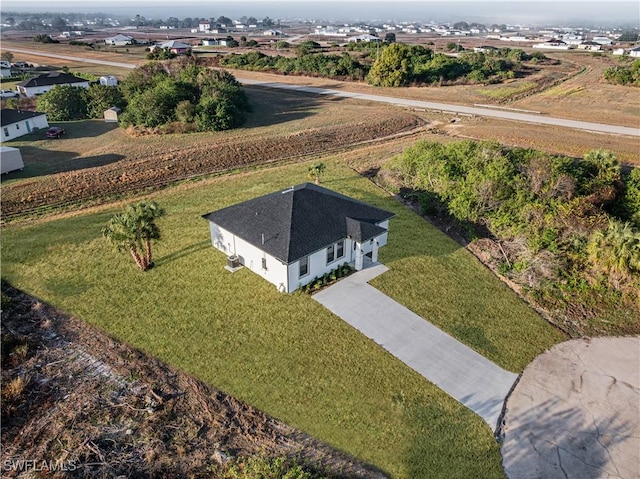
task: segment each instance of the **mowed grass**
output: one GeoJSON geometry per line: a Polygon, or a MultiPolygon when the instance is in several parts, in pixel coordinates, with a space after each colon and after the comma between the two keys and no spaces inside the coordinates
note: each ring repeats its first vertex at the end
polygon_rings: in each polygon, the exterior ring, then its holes
{"type": "MultiPolygon", "coordinates": [[[[4,228],[2,246],[3,275],[13,284],[166,361],[343,450],[400,478],[445,477],[503,477],[499,447],[487,425],[474,414],[304,294],[279,294],[274,286],[245,269],[232,274],[224,270],[225,256],[210,246],[208,226],[201,214],[305,181],[308,163],[183,185],[150,196],[168,210],[159,223],[164,239],[155,248],[156,268],[144,274],[136,269],[127,254],[114,252],[100,235],[100,228],[119,206],[29,225],[4,228]]],[[[327,160],[325,186],[396,212],[398,216],[392,220],[390,242],[380,253],[391,271],[376,280],[375,285],[509,369],[516,371],[562,337],[528,308],[463,249],[340,162],[327,160]]]]}

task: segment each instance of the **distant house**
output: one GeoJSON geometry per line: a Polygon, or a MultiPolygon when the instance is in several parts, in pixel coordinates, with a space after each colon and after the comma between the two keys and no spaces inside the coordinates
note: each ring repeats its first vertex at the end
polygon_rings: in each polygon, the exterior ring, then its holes
{"type": "Polygon", "coordinates": [[[531,47],[534,47],[532,48],[545,49],[569,50],[571,46],[562,40],[556,39],[551,39],[543,43],[535,44],[531,47]]]}
{"type": "Polygon", "coordinates": [[[200,21],[198,27],[198,31],[203,32],[208,32],[211,28],[211,23],[206,21],[200,21]]]}
{"type": "Polygon", "coordinates": [[[494,53],[498,51],[499,50],[498,48],[493,46],[484,45],[482,46],[472,48],[474,52],[481,53],[494,53]]]}
{"type": "Polygon", "coordinates": [[[640,57],[640,46],[633,48],[630,50],[629,51],[629,56],[632,57],[640,57]]]}
{"type": "Polygon", "coordinates": [[[212,243],[214,247],[228,255],[231,263],[242,265],[274,284],[281,292],[291,292],[345,263],[351,263],[357,271],[363,269],[365,261],[377,262],[378,250],[387,243],[389,222],[394,214],[319,186],[306,183],[285,190],[279,191],[203,215],[209,222],[212,243]]]}
{"type": "Polygon", "coordinates": [[[283,34],[283,32],[279,30],[271,29],[270,29],[263,32],[263,35],[268,36],[282,36],[283,34]]]}
{"type": "Polygon", "coordinates": [[[134,38],[120,34],[105,39],[104,41],[106,45],[119,46],[131,45],[135,42],[134,38]]]}
{"type": "Polygon", "coordinates": [[[613,43],[612,39],[611,39],[607,37],[598,36],[593,38],[593,42],[600,43],[598,44],[605,45],[612,45],[613,43]]]}
{"type": "Polygon", "coordinates": [[[350,37],[348,38],[348,42],[354,43],[367,42],[379,42],[382,40],[378,37],[373,35],[367,34],[363,34],[361,35],[350,37]]]}
{"type": "Polygon", "coordinates": [[[108,75],[106,76],[101,76],[99,80],[99,81],[101,85],[110,86],[116,86],[118,85],[118,81],[116,77],[112,75],[108,75]]]}
{"type": "Polygon", "coordinates": [[[192,49],[192,45],[182,42],[175,40],[171,40],[152,46],[151,49],[152,51],[158,48],[163,49],[167,48],[172,52],[178,55],[185,54],[192,49]]]}
{"type": "Polygon", "coordinates": [[[585,41],[577,45],[577,48],[580,49],[590,51],[599,51],[602,49],[602,45],[599,43],[591,41],[585,41]]]}
{"type": "Polygon", "coordinates": [[[50,73],[37,76],[21,82],[16,85],[18,90],[23,96],[30,97],[45,93],[57,85],[69,85],[74,87],[89,88],[90,82],[89,80],[77,77],[71,74],[60,72],[50,72],[50,73]]]}
{"type": "Polygon", "coordinates": [[[2,67],[4,68],[0,68],[0,77],[4,78],[6,77],[10,77],[12,76],[12,72],[11,68],[6,68],[2,67]]]}
{"type": "Polygon", "coordinates": [[[121,109],[117,107],[112,107],[108,109],[103,112],[105,122],[118,122],[118,116],[121,111],[121,109]]]}
{"type": "Polygon", "coordinates": [[[613,55],[623,55],[625,54],[625,50],[622,48],[617,48],[619,49],[614,49],[612,52],[613,55]]]}
{"type": "Polygon", "coordinates": [[[220,45],[220,40],[213,38],[209,39],[203,39],[202,41],[202,45],[205,46],[215,46],[220,45]]]}
{"type": "Polygon", "coordinates": [[[1,140],[2,142],[14,139],[21,136],[25,135],[37,130],[49,127],[46,115],[46,113],[8,109],[2,109],[0,112],[0,122],[1,140]]]}

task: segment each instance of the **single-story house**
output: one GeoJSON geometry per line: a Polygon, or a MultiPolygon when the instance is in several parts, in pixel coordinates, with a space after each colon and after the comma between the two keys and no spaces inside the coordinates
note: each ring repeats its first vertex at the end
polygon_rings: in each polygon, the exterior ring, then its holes
{"type": "Polygon", "coordinates": [[[118,116],[121,111],[121,109],[117,107],[114,106],[104,111],[104,114],[103,112],[105,122],[118,122],[118,116]]]}
{"type": "Polygon", "coordinates": [[[12,171],[21,170],[24,168],[24,165],[20,150],[16,148],[2,146],[0,149],[0,171],[3,175],[12,171]]]}
{"type": "Polygon", "coordinates": [[[209,222],[212,243],[214,247],[228,255],[232,265],[236,262],[271,282],[282,292],[291,292],[346,263],[354,265],[356,270],[364,269],[365,257],[376,263],[379,248],[387,244],[389,220],[394,214],[314,184],[305,183],[203,215],[209,222]]]}
{"type": "Polygon", "coordinates": [[[282,36],[283,34],[283,32],[279,30],[271,29],[264,31],[263,34],[265,36],[282,36]]]}
{"type": "Polygon", "coordinates": [[[198,31],[202,32],[206,32],[210,30],[211,28],[211,22],[201,21],[198,26],[198,31]]]}
{"type": "Polygon", "coordinates": [[[600,51],[602,47],[602,44],[596,42],[590,41],[585,41],[577,45],[577,48],[589,51],[600,51]]]}
{"type": "Polygon", "coordinates": [[[492,46],[484,45],[482,46],[475,47],[474,46],[473,51],[477,53],[493,53],[498,52],[499,48],[492,46]]]}
{"type": "Polygon", "coordinates": [[[612,51],[612,55],[625,55],[625,51],[624,48],[617,48],[619,49],[615,49],[612,51]]]}
{"type": "Polygon", "coordinates": [[[27,134],[37,130],[49,127],[46,115],[46,113],[8,109],[2,109],[0,112],[0,121],[1,141],[7,141],[27,134]]]}
{"type": "Polygon", "coordinates": [[[118,81],[116,77],[112,75],[105,75],[107,76],[102,76],[98,79],[101,85],[110,86],[116,86],[118,85],[118,81]]]}
{"type": "Polygon", "coordinates": [[[610,38],[601,36],[597,36],[593,38],[593,41],[602,45],[611,45],[613,44],[613,40],[610,38]]]}
{"type": "Polygon", "coordinates": [[[106,45],[119,46],[124,46],[133,44],[136,41],[131,37],[126,35],[120,34],[105,39],[104,41],[106,45]]]}
{"type": "Polygon", "coordinates": [[[192,45],[182,42],[174,40],[170,40],[153,46],[151,48],[152,51],[157,48],[163,49],[168,48],[172,52],[178,55],[181,54],[185,54],[192,49],[192,45]]]}
{"type": "Polygon", "coordinates": [[[11,77],[12,76],[12,72],[11,68],[0,68],[0,77],[5,78],[11,77]]]}
{"type": "Polygon", "coordinates": [[[215,46],[220,45],[220,41],[217,39],[213,38],[211,39],[203,39],[202,41],[202,45],[205,46],[215,46]]]}
{"type": "Polygon", "coordinates": [[[629,50],[629,56],[632,57],[636,57],[634,58],[640,57],[640,46],[639,46],[629,50]]]}
{"type": "Polygon", "coordinates": [[[378,37],[373,35],[367,34],[363,34],[361,35],[350,37],[348,38],[348,42],[356,43],[365,42],[379,42],[382,40],[378,37]]]}
{"type": "Polygon", "coordinates": [[[51,72],[47,74],[42,74],[23,81],[17,84],[17,88],[20,94],[29,97],[42,94],[47,92],[57,85],[69,85],[74,87],[89,88],[90,82],[89,80],[77,77],[71,74],[60,72],[51,72]]]}
{"type": "Polygon", "coordinates": [[[535,44],[531,47],[541,49],[548,49],[569,50],[570,46],[565,42],[561,40],[555,39],[551,39],[543,43],[535,44]]]}

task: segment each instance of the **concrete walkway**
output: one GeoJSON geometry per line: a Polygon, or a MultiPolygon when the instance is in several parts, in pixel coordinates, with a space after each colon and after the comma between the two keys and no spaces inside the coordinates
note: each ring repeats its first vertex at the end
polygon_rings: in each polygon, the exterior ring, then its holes
{"type": "Polygon", "coordinates": [[[505,398],[517,378],[516,374],[506,371],[366,283],[389,269],[379,263],[366,268],[315,294],[313,298],[423,376],[483,418],[495,432],[505,398]]]}

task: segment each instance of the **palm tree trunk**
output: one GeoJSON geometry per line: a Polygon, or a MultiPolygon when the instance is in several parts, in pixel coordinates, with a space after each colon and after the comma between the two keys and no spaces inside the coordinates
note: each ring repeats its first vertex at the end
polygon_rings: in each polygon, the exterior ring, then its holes
{"type": "Polygon", "coordinates": [[[152,264],[152,258],[151,241],[149,237],[145,238],[145,259],[146,265],[147,267],[152,264]]]}
{"type": "Polygon", "coordinates": [[[143,271],[145,271],[146,267],[146,266],[143,259],[138,252],[136,247],[134,245],[130,250],[131,255],[133,258],[137,266],[143,271]]]}

